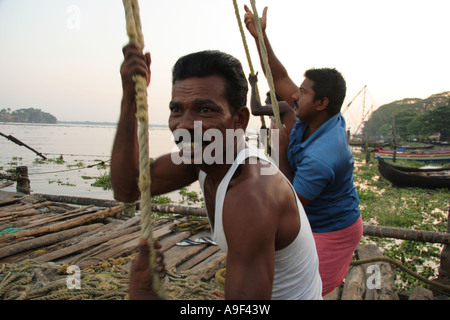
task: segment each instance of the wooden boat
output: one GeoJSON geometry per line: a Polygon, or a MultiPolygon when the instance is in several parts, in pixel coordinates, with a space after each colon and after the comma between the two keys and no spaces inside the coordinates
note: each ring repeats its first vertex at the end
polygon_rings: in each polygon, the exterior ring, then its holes
{"type": "Polygon", "coordinates": [[[413,168],[397,166],[387,163],[383,158],[378,158],[379,163],[378,168],[381,175],[386,179],[390,181],[393,185],[403,187],[437,188],[450,188],[450,168],[446,167],[436,168],[413,168]]]}
{"type": "MultiPolygon", "coordinates": [[[[424,150],[396,150],[396,159],[401,160],[409,160],[431,162],[445,162],[450,161],[450,150],[436,150],[432,151],[424,150]]],[[[381,147],[382,148],[377,148],[374,152],[375,158],[380,159],[393,159],[394,150],[385,150],[381,147]]]]}

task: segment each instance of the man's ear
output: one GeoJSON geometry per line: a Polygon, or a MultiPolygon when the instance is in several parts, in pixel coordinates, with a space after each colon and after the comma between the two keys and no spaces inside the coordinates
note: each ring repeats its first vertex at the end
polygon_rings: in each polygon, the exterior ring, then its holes
{"type": "Polygon", "coordinates": [[[329,99],[327,97],[323,97],[325,98],[322,98],[317,101],[318,103],[316,109],[316,110],[321,111],[323,111],[327,109],[329,103],[329,99]]]}
{"type": "Polygon", "coordinates": [[[234,129],[241,129],[245,131],[249,122],[250,114],[249,110],[245,105],[237,110],[236,111],[233,117],[233,121],[234,129]]]}

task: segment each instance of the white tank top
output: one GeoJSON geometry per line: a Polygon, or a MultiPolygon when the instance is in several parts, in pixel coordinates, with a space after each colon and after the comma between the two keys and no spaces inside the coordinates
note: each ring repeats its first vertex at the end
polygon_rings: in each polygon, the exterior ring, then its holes
{"type": "MultiPolygon", "coordinates": [[[[301,228],[294,241],[286,247],[275,252],[275,266],[272,293],[272,299],[277,300],[292,300],[296,299],[307,300],[322,300],[322,282],[319,273],[319,263],[314,240],[308,220],[304,210],[290,182],[286,179],[290,186],[296,198],[301,224],[301,228]]],[[[227,250],[227,244],[222,221],[222,212],[224,200],[229,183],[239,165],[243,163],[246,158],[251,157],[256,157],[271,164],[276,167],[260,150],[253,146],[249,145],[248,148],[242,150],[237,156],[234,162],[219,185],[216,193],[215,212],[215,223],[212,227],[214,240],[226,254],[227,250]]],[[[199,182],[203,191],[206,173],[200,170],[199,177],[199,182]]]]}

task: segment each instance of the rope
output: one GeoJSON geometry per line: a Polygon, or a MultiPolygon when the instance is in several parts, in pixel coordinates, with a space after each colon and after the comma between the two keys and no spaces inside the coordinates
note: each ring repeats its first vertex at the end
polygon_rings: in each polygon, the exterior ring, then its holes
{"type": "MultiPolygon", "coordinates": [[[[241,20],[238,7],[237,2],[236,0],[233,0],[234,9],[238,24],[242,40],[246,55],[249,66],[250,71],[252,75],[256,75],[255,74],[249,51],[249,49],[247,43],[243,26],[241,20]]],[[[264,116],[260,116],[262,127],[266,128],[264,116]]],[[[260,96],[257,84],[255,84],[256,91],[258,98],[258,100],[260,96]]]]}
{"type": "Polygon", "coordinates": [[[276,124],[281,131],[283,128],[280,117],[278,103],[275,92],[272,74],[269,66],[267,54],[267,50],[265,45],[261,26],[256,7],[255,0],[251,0],[256,29],[257,29],[258,35],[259,46],[262,60],[265,71],[265,73],[270,89],[271,102],[273,111],[275,118],[276,124]]]}
{"type": "MultiPolygon", "coordinates": [[[[139,187],[141,195],[141,219],[142,237],[148,241],[150,248],[154,248],[151,212],[150,173],[150,165],[148,143],[149,139],[148,126],[147,81],[143,76],[135,75],[133,78],[136,88],[136,106],[137,110],[136,114],[139,124],[138,136],[139,146],[139,187]]],[[[123,0],[126,17],[126,28],[129,40],[139,43],[142,49],[144,46],[144,42],[137,0],[123,0]]],[[[160,292],[162,288],[161,282],[155,271],[152,283],[155,292],[160,292]]],[[[155,265],[155,250],[150,250],[150,268],[154,269],[155,265]]]]}
{"type": "MultiPolygon", "coordinates": [[[[6,263],[0,265],[0,300],[129,300],[128,292],[129,282],[129,273],[127,266],[135,255],[114,259],[102,260],[97,264],[81,270],[80,289],[69,289],[67,285],[68,265],[51,262],[44,263],[30,259],[17,263],[6,263]]],[[[165,280],[165,295],[168,300],[224,300],[224,289],[212,278],[208,283],[199,279],[195,281],[189,271],[178,273],[173,269],[167,271],[167,276],[165,280]]]]}

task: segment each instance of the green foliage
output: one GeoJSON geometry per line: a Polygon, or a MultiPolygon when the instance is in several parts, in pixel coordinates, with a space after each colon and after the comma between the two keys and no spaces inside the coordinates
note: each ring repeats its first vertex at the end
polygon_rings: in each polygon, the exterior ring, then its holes
{"type": "MultiPolygon", "coordinates": [[[[450,195],[450,190],[446,189],[401,188],[393,187],[390,182],[380,176],[377,163],[373,161],[365,164],[365,155],[361,153],[354,153],[356,165],[354,172],[354,180],[360,200],[360,208],[363,220],[365,224],[438,232],[446,232],[448,208],[450,195]]],[[[363,242],[375,243],[382,250],[384,255],[400,262],[410,269],[429,279],[436,277],[442,248],[441,244],[424,243],[415,241],[373,237],[363,237],[363,242]]],[[[424,285],[415,278],[396,268],[397,278],[396,285],[399,290],[409,290],[410,286],[424,285]]],[[[397,165],[410,166],[420,166],[424,163],[408,161],[397,161],[397,165]]]]}
{"type": "Polygon", "coordinates": [[[105,173],[96,178],[96,181],[92,184],[91,185],[95,187],[100,187],[104,189],[105,190],[112,190],[112,184],[110,179],[110,175],[109,173],[105,173]]]}
{"type": "Polygon", "coordinates": [[[395,118],[395,126],[396,134],[404,138],[413,137],[417,138],[429,136],[438,133],[445,138],[449,138],[450,118],[450,92],[445,92],[433,95],[426,99],[409,98],[393,102],[382,106],[373,113],[363,129],[371,136],[392,136],[392,126],[395,118]]]}
{"type": "Polygon", "coordinates": [[[151,198],[151,202],[157,204],[168,204],[173,202],[174,201],[170,198],[166,196],[155,196],[151,198]]]}
{"type": "Polygon", "coordinates": [[[20,109],[13,111],[9,108],[5,109],[0,109],[0,122],[12,122],[35,123],[57,123],[57,118],[50,114],[34,108],[20,109]]]}
{"type": "Polygon", "coordinates": [[[179,194],[180,194],[182,198],[179,203],[183,203],[187,202],[188,204],[191,203],[196,203],[202,201],[203,199],[204,198],[200,197],[198,193],[194,191],[187,191],[189,190],[185,187],[179,190],[179,194]]]}

